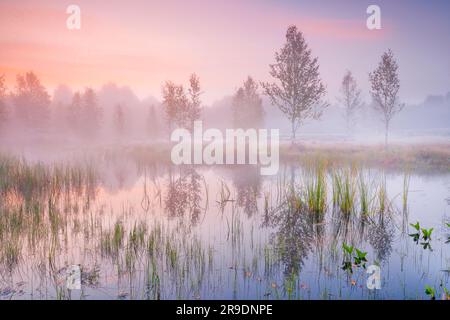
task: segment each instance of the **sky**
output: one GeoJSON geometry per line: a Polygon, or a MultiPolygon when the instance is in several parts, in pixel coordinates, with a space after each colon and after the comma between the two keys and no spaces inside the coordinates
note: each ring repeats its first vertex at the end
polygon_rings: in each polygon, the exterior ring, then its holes
{"type": "Polygon", "coordinates": [[[139,97],[153,96],[161,99],[161,85],[167,80],[187,84],[189,75],[194,72],[199,76],[203,87],[203,101],[208,104],[234,92],[249,74],[259,81],[270,81],[269,64],[274,62],[274,53],[284,44],[287,25],[294,24],[303,32],[314,56],[318,57],[322,78],[328,89],[328,99],[333,102],[338,95],[341,80],[346,70],[352,70],[368,100],[368,73],[375,68],[383,52],[391,47],[398,60],[401,84],[400,97],[406,103],[420,103],[428,94],[446,94],[450,89],[450,0],[370,1],[306,1],[300,0],[194,1],[178,0],[156,1],[37,0],[33,1],[0,0],[0,73],[5,75],[9,88],[13,89],[16,75],[33,69],[50,90],[60,84],[66,84],[77,90],[89,86],[97,88],[110,81],[131,87],[139,97]],[[381,30],[370,30],[366,28],[367,8],[371,3],[381,7],[381,30]],[[67,8],[72,3],[81,8],[81,30],[69,30],[66,26],[67,8]]]}

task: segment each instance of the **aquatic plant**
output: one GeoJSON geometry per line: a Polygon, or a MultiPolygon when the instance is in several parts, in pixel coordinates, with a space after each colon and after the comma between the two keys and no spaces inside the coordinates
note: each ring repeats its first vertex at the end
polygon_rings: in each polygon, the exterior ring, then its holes
{"type": "Polygon", "coordinates": [[[370,191],[369,185],[367,181],[362,172],[360,172],[358,176],[359,176],[359,182],[358,184],[359,194],[360,214],[364,217],[368,216],[371,210],[372,198],[371,200],[370,193],[369,195],[370,191]]]}
{"type": "Polygon", "coordinates": [[[304,195],[305,203],[309,212],[316,214],[324,213],[326,209],[327,193],[325,166],[323,163],[321,163],[313,167],[307,168],[304,177],[304,195]]]}
{"type": "Polygon", "coordinates": [[[357,249],[355,249],[357,254],[354,258],[354,262],[356,266],[361,266],[364,268],[366,268],[366,264],[367,260],[366,258],[367,252],[364,252],[357,249]]]}
{"type": "Polygon", "coordinates": [[[410,183],[410,179],[411,177],[409,172],[405,172],[403,182],[403,189],[402,196],[403,210],[405,211],[407,210],[408,196],[410,183]]]}
{"type": "Polygon", "coordinates": [[[443,300],[450,300],[450,294],[449,290],[445,287],[443,287],[443,300]]]}
{"type": "Polygon", "coordinates": [[[383,174],[380,184],[379,184],[377,196],[378,202],[378,212],[381,213],[385,213],[387,209],[387,196],[385,175],[383,174]]]}
{"type": "Polygon", "coordinates": [[[413,238],[413,241],[417,244],[418,244],[420,237],[420,226],[419,222],[416,222],[416,224],[409,224],[418,232],[414,233],[408,235],[413,238]]]}
{"type": "Polygon", "coordinates": [[[342,266],[342,270],[347,271],[348,271],[351,273],[353,273],[352,262],[352,256],[354,248],[354,247],[350,245],[350,246],[343,243],[342,245],[344,253],[344,256],[342,266]]]}
{"type": "Polygon", "coordinates": [[[436,298],[436,289],[435,291],[434,287],[431,287],[427,285],[425,287],[425,294],[430,297],[431,300],[435,300],[436,298]]]}
{"type": "Polygon", "coordinates": [[[342,270],[347,271],[351,273],[353,273],[353,266],[366,268],[367,257],[367,253],[352,246],[344,243],[342,244],[344,255],[343,257],[342,270]],[[356,255],[352,255],[355,251],[356,255]]]}
{"type": "MultiPolygon", "coordinates": [[[[447,239],[445,243],[448,244],[450,243],[450,234],[448,234],[447,237],[447,239]]],[[[447,228],[450,228],[450,223],[446,223],[447,228]]]]}
{"type": "Polygon", "coordinates": [[[434,228],[427,229],[425,228],[421,228],[419,222],[416,222],[416,224],[409,224],[417,231],[414,233],[408,235],[413,238],[413,241],[417,244],[418,244],[420,239],[422,239],[423,241],[419,243],[422,245],[423,249],[428,249],[432,250],[431,245],[431,235],[434,228]]]}
{"type": "Polygon", "coordinates": [[[356,198],[357,185],[356,180],[357,172],[355,168],[350,168],[343,170],[337,170],[332,173],[333,189],[333,205],[339,209],[343,214],[349,215],[353,213],[355,208],[356,198]]]}
{"type": "Polygon", "coordinates": [[[227,184],[222,180],[221,182],[219,196],[219,200],[216,200],[217,204],[218,203],[221,210],[223,212],[227,203],[233,201],[231,198],[231,192],[227,184]]]}

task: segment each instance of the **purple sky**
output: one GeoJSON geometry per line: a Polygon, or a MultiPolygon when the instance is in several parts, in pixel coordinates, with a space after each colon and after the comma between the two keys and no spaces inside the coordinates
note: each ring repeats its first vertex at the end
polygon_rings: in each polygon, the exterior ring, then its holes
{"type": "Polygon", "coordinates": [[[402,99],[406,102],[421,102],[427,94],[443,94],[450,90],[450,1],[319,1],[227,1],[95,1],[91,0],[59,1],[19,1],[1,0],[0,5],[0,72],[5,74],[11,88],[17,73],[34,70],[50,89],[63,82],[77,89],[87,86],[99,87],[106,82],[113,81],[120,85],[128,85],[141,97],[152,95],[159,98],[161,85],[166,79],[185,84],[190,73],[195,72],[199,75],[205,92],[204,101],[208,103],[232,93],[249,74],[258,80],[269,80],[268,64],[273,62],[274,52],[281,47],[288,24],[296,24],[304,33],[314,55],[319,58],[321,75],[328,88],[328,99],[334,103],[341,79],[346,69],[352,70],[368,98],[368,72],[375,68],[382,52],[391,47],[399,61],[402,99]],[[366,8],[370,3],[381,6],[382,30],[369,31],[366,27],[366,8]],[[66,9],[69,4],[78,4],[81,9],[82,28],[78,31],[69,31],[66,27],[66,9]]]}

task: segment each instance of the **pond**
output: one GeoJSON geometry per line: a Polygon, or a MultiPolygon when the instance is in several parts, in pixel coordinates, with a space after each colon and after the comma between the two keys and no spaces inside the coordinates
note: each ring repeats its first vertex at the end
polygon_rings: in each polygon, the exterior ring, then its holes
{"type": "Polygon", "coordinates": [[[276,176],[261,176],[257,166],[175,166],[104,157],[93,163],[53,165],[47,164],[33,164],[11,158],[2,160],[0,168],[1,183],[0,224],[0,299],[429,299],[433,294],[438,300],[449,287],[450,257],[450,173],[407,170],[388,170],[384,168],[353,165],[340,166],[314,161],[308,164],[284,163],[276,176]],[[75,266],[81,273],[81,291],[68,286],[68,272],[75,266]],[[371,273],[367,272],[371,265],[379,267],[380,289],[369,289],[367,283],[371,273]],[[411,224],[421,224],[418,231],[411,224]],[[346,253],[343,245],[353,250],[346,253]]]}

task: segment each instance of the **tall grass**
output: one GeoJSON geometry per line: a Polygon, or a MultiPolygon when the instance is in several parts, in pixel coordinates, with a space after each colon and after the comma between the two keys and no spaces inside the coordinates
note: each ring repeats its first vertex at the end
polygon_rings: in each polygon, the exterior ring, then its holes
{"type": "Polygon", "coordinates": [[[388,205],[388,201],[386,187],[386,177],[384,173],[383,172],[377,191],[378,211],[380,213],[384,213],[387,211],[388,205]]]}
{"type": "Polygon", "coordinates": [[[411,176],[408,170],[404,173],[403,184],[402,201],[403,207],[403,211],[406,212],[408,207],[408,196],[410,184],[410,180],[411,176]]]}
{"type": "Polygon", "coordinates": [[[336,170],[336,169],[332,172],[333,190],[333,203],[334,207],[338,208],[343,214],[349,215],[354,213],[355,208],[356,204],[357,186],[357,170],[354,168],[345,168],[347,169],[336,170]]]}
{"type": "Polygon", "coordinates": [[[327,192],[326,173],[325,169],[326,167],[324,163],[319,163],[318,165],[310,167],[305,170],[304,176],[304,201],[306,205],[309,212],[316,214],[321,214],[325,212],[327,207],[327,192]]]}
{"type": "Polygon", "coordinates": [[[375,198],[375,194],[373,194],[373,182],[371,178],[370,173],[365,173],[361,170],[358,175],[358,182],[359,200],[360,214],[364,217],[366,217],[372,213],[373,209],[373,203],[375,198]]]}

